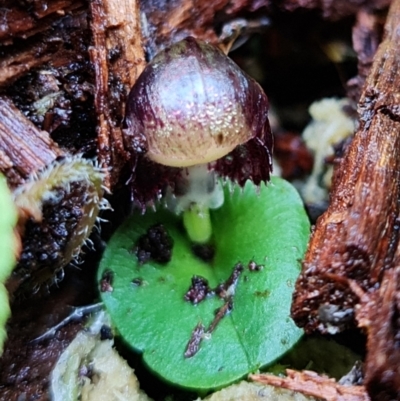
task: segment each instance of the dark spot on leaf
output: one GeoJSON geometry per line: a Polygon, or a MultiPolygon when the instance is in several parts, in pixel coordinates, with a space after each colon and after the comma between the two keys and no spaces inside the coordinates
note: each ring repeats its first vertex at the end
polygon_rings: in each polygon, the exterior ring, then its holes
{"type": "Polygon", "coordinates": [[[207,330],[206,334],[211,334],[216,328],[220,321],[221,321],[223,317],[230,313],[233,309],[233,296],[230,296],[226,301],[223,306],[222,306],[216,311],[214,320],[211,323],[207,330]]]}
{"type": "Polygon", "coordinates": [[[244,269],[243,265],[241,263],[237,263],[234,267],[233,271],[228,279],[217,287],[214,292],[221,298],[225,299],[230,296],[234,294],[238,280],[240,276],[244,269]]]}
{"type": "Polygon", "coordinates": [[[200,344],[203,338],[205,329],[202,323],[198,323],[192,333],[184,354],[185,358],[189,358],[194,356],[198,351],[200,346],[200,344]]]}
{"type": "Polygon", "coordinates": [[[186,348],[184,355],[187,358],[192,357],[199,351],[201,342],[204,337],[211,335],[218,325],[223,318],[225,316],[231,312],[233,308],[233,298],[231,295],[225,302],[215,313],[215,317],[209,326],[206,331],[202,323],[198,323],[193,331],[186,348]]]}
{"type": "Polygon", "coordinates": [[[137,277],[132,279],[131,284],[134,286],[142,286],[144,282],[143,278],[139,277],[137,277]]]}
{"type": "Polygon", "coordinates": [[[146,233],[139,238],[136,245],[136,254],[140,265],[152,260],[161,264],[166,264],[172,259],[173,239],[162,224],[158,224],[149,228],[146,233]]]}
{"type": "Polygon", "coordinates": [[[188,358],[193,356],[199,351],[201,340],[205,337],[203,336],[211,335],[223,318],[233,310],[233,299],[237,283],[241,273],[243,272],[244,268],[241,263],[237,263],[234,267],[233,271],[228,279],[223,283],[218,286],[215,290],[211,290],[206,279],[200,276],[193,276],[191,286],[185,295],[185,300],[192,302],[194,305],[200,302],[208,295],[214,295],[216,294],[225,301],[223,305],[214,312],[215,316],[206,331],[201,323],[198,323],[193,331],[185,352],[184,356],[188,358]]]}
{"type": "Polygon", "coordinates": [[[208,280],[200,276],[193,276],[191,280],[191,285],[186,293],[185,292],[184,299],[189,302],[195,305],[203,300],[209,295],[213,293],[208,284],[208,280]]]}
{"type": "Polygon", "coordinates": [[[111,292],[113,291],[112,282],[113,284],[114,273],[110,270],[106,270],[103,274],[101,279],[100,282],[100,291],[103,292],[111,292]]]}
{"type": "Polygon", "coordinates": [[[270,291],[269,290],[265,290],[263,291],[255,291],[254,295],[258,296],[259,297],[267,298],[270,294],[270,291]]]}
{"type": "Polygon", "coordinates": [[[264,266],[265,265],[260,265],[255,262],[256,261],[251,260],[248,264],[248,270],[253,272],[255,271],[259,271],[263,270],[264,266]]]}
{"type": "Polygon", "coordinates": [[[210,262],[213,260],[215,253],[215,248],[213,245],[207,244],[193,244],[191,248],[194,255],[205,262],[210,262]]]}

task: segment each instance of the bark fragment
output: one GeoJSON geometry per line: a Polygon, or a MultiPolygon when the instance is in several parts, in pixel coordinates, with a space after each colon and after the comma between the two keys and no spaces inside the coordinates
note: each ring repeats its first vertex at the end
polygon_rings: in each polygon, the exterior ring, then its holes
{"type": "Polygon", "coordinates": [[[339,0],[334,1],[328,0],[285,0],[282,6],[288,11],[293,11],[300,8],[315,9],[319,9],[321,12],[324,18],[335,20],[351,15],[355,14],[362,8],[369,10],[375,9],[383,9],[390,5],[390,0],[339,0]]]}
{"type": "Polygon", "coordinates": [[[348,87],[348,94],[356,103],[360,99],[363,86],[370,70],[372,65],[374,56],[377,50],[382,38],[384,19],[377,14],[362,8],[357,14],[355,26],[354,24],[352,35],[353,47],[357,54],[358,64],[358,75],[353,78],[347,83],[348,87]]]}
{"type": "Polygon", "coordinates": [[[129,156],[125,149],[123,144],[121,123],[125,112],[125,102],[131,88],[145,66],[145,60],[141,42],[140,17],[139,8],[136,0],[126,0],[122,1],[110,0],[94,0],[90,4],[92,18],[91,25],[93,37],[93,45],[89,50],[90,58],[93,64],[96,76],[95,91],[95,106],[98,118],[98,155],[101,166],[109,169],[108,175],[105,180],[105,185],[110,188],[117,182],[122,168],[129,156]]]}
{"type": "MultiPolygon", "coordinates": [[[[65,44],[72,44],[68,38],[73,30],[84,30],[86,23],[86,15],[84,3],[80,1],[68,2],[56,2],[60,8],[49,7],[53,12],[50,16],[42,19],[26,11],[27,8],[19,8],[12,4],[8,4],[8,8],[0,8],[0,44],[1,48],[0,63],[0,87],[5,87],[34,68],[39,67],[46,63],[50,63],[55,67],[61,63],[68,64],[79,58],[79,53],[75,47],[69,48],[65,44]]],[[[45,7],[46,3],[41,5],[45,7]]]]}
{"type": "MultiPolygon", "coordinates": [[[[188,1],[175,0],[173,1],[145,1],[141,0],[141,5],[146,23],[144,33],[147,49],[151,57],[160,50],[190,35],[202,40],[206,40],[214,44],[218,42],[218,36],[214,29],[215,15],[222,12],[229,4],[229,0],[219,0],[211,2],[206,2],[202,0],[188,1]]],[[[241,3],[250,3],[246,0],[241,3]]]]}
{"type": "Polygon", "coordinates": [[[0,170],[7,178],[8,183],[11,188],[14,188],[20,184],[32,173],[40,170],[48,165],[63,153],[56,143],[52,140],[47,132],[40,130],[21,113],[10,100],[4,97],[0,97],[0,170]]]}
{"type": "Polygon", "coordinates": [[[368,394],[363,386],[347,386],[338,384],[335,380],[311,371],[305,371],[299,372],[292,370],[286,369],[287,377],[282,377],[269,374],[250,375],[251,380],[264,384],[285,388],[296,391],[308,396],[312,396],[325,401],[370,401],[368,394]]]}
{"type": "Polygon", "coordinates": [[[12,0],[5,0],[0,9],[0,42],[8,44],[12,43],[15,38],[27,38],[51,28],[52,24],[61,17],[83,6],[85,2],[78,0],[37,0],[29,1],[30,7],[22,4],[17,4],[12,0]]]}
{"type": "Polygon", "coordinates": [[[400,377],[399,373],[400,355],[399,342],[400,344],[400,267],[398,263],[395,268],[386,271],[384,277],[380,290],[371,296],[366,298],[367,302],[363,305],[369,316],[367,323],[368,337],[368,353],[366,361],[365,381],[369,394],[373,400],[385,401],[396,400],[400,399],[400,377]]]}

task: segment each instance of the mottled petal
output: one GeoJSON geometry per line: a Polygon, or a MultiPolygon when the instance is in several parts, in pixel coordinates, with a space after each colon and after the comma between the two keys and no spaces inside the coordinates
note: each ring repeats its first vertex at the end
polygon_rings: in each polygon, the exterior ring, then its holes
{"type": "Polygon", "coordinates": [[[256,136],[244,144],[236,147],[231,153],[215,162],[214,168],[218,175],[229,179],[237,183],[241,186],[244,186],[245,182],[250,179],[257,185],[263,182],[269,181],[272,168],[272,157],[273,141],[268,120],[266,120],[263,131],[260,136],[256,136]]]}
{"type": "Polygon", "coordinates": [[[144,212],[149,203],[159,200],[167,186],[174,187],[176,179],[181,173],[181,169],[162,165],[151,161],[146,156],[140,155],[137,158],[137,164],[132,168],[133,172],[130,181],[132,196],[134,203],[144,212]]]}

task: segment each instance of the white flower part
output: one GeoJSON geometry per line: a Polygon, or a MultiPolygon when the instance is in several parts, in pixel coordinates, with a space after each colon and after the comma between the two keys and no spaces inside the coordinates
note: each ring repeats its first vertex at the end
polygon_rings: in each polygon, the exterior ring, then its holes
{"type": "Polygon", "coordinates": [[[345,99],[326,98],[319,101],[312,103],[308,110],[313,120],[307,126],[302,134],[304,140],[308,148],[312,150],[314,154],[314,164],[312,173],[303,189],[302,193],[304,198],[307,203],[317,203],[327,199],[327,188],[329,188],[332,174],[332,168],[325,169],[325,159],[334,153],[333,145],[352,135],[356,127],[356,123],[354,119],[350,118],[344,111],[345,106],[350,106],[349,100],[345,99]]]}
{"type": "Polygon", "coordinates": [[[184,169],[175,190],[179,195],[172,195],[170,191],[167,195],[167,204],[168,208],[178,214],[182,213],[185,210],[189,209],[191,205],[196,204],[203,207],[211,209],[219,208],[224,203],[224,194],[222,186],[214,171],[209,169],[207,164],[201,164],[184,169]]]}

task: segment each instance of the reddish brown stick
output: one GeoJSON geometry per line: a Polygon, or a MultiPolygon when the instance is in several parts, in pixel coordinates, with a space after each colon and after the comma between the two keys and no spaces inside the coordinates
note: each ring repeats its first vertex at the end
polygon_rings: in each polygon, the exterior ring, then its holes
{"type": "Polygon", "coordinates": [[[326,376],[320,375],[314,372],[308,371],[297,372],[293,370],[286,369],[287,377],[276,376],[271,374],[250,375],[250,379],[259,383],[266,384],[289,389],[303,394],[308,396],[312,396],[325,401],[370,401],[368,394],[363,386],[346,386],[338,384],[334,379],[331,379],[326,376]]]}

